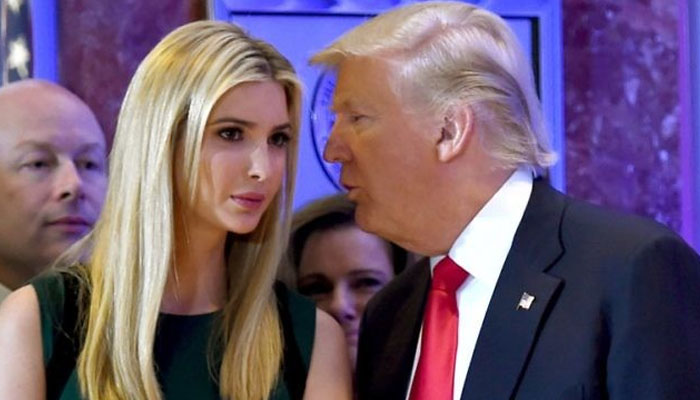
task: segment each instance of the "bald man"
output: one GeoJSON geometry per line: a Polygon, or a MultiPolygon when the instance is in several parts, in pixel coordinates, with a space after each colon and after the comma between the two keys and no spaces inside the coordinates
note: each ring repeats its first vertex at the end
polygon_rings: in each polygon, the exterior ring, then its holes
{"type": "Polygon", "coordinates": [[[106,147],[103,133],[95,117],[87,105],[66,89],[49,82],[26,79],[0,88],[0,302],[10,291],[19,287],[48,266],[73,243],[89,232],[101,209],[106,187],[106,147]]]}

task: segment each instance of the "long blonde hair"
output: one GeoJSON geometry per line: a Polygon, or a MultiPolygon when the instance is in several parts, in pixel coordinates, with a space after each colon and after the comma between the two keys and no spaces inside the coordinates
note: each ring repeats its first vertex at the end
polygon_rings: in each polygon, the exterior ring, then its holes
{"type": "Polygon", "coordinates": [[[165,37],[142,62],[131,81],[120,112],[110,163],[110,181],[102,214],[91,236],[74,249],[75,254],[90,249],[89,266],[83,269],[86,291],[86,306],[81,312],[85,333],[84,343],[78,359],[78,373],[82,395],[94,399],[158,399],[162,397],[155,373],[153,352],[157,320],[166,282],[172,271],[175,237],[173,164],[176,140],[189,170],[185,178],[191,197],[196,190],[202,134],[209,114],[217,99],[230,88],[245,82],[273,80],[281,84],[285,90],[294,137],[288,149],[286,171],[282,187],[254,232],[247,235],[229,235],[227,261],[228,284],[227,299],[222,312],[219,342],[224,345],[218,377],[221,396],[225,398],[266,399],[277,381],[283,350],[281,331],[272,284],[288,232],[295,175],[301,92],[300,84],[290,63],[271,46],[248,36],[237,26],[221,22],[201,21],[183,26],[165,37]]]}

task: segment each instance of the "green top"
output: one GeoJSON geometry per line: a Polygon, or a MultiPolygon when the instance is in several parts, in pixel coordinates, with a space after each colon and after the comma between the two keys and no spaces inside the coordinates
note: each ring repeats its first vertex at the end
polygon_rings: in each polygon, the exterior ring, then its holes
{"type": "MultiPolygon", "coordinates": [[[[210,374],[207,359],[210,343],[211,332],[219,312],[198,315],[184,315],[160,314],[154,349],[154,358],[158,379],[165,399],[220,399],[218,386],[210,374]]],[[[48,272],[31,281],[39,298],[44,363],[46,367],[54,352],[54,339],[57,328],[61,327],[64,303],[64,279],[62,273],[48,272]]],[[[309,300],[288,290],[281,292],[287,296],[293,334],[303,362],[308,370],[315,331],[315,307],[309,300]]],[[[74,369],[59,399],[63,400],[81,399],[76,371],[74,369]]],[[[280,379],[270,398],[274,400],[290,400],[289,394],[280,372],[280,379]]],[[[215,356],[221,351],[213,351],[215,356]]],[[[214,370],[218,372],[218,366],[214,370]]]]}

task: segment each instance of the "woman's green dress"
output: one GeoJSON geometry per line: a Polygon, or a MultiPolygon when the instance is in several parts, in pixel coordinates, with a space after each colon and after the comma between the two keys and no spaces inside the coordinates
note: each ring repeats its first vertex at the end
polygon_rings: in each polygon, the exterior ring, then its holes
{"type": "MultiPolygon", "coordinates": [[[[218,373],[218,366],[212,369],[208,368],[208,354],[212,329],[218,318],[218,312],[198,315],[182,315],[160,314],[154,349],[154,358],[158,379],[165,399],[220,399],[218,386],[210,370],[218,373]]],[[[66,274],[51,271],[42,275],[31,282],[39,298],[44,363],[47,367],[58,352],[55,348],[56,343],[65,343],[56,338],[67,330],[63,324],[66,274]]],[[[276,285],[277,298],[285,297],[285,301],[280,301],[280,314],[287,312],[287,323],[282,325],[286,329],[285,338],[294,340],[296,353],[299,357],[298,368],[306,368],[301,375],[296,372],[290,376],[306,376],[310,362],[315,330],[315,306],[307,299],[287,290],[283,285],[276,285]]],[[[81,399],[75,367],[75,360],[69,360],[68,365],[73,368],[60,395],[61,400],[81,399]]],[[[288,380],[290,375],[281,372],[277,385],[270,398],[276,400],[286,400],[291,399],[288,380]]],[[[292,365],[289,359],[288,343],[285,343],[285,358],[282,365],[292,365]]],[[[212,355],[220,355],[220,349],[213,349],[212,355]]]]}

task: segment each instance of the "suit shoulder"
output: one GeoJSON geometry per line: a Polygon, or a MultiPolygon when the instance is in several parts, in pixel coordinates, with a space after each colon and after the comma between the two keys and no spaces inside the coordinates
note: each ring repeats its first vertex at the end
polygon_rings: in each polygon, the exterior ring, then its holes
{"type": "Polygon", "coordinates": [[[567,198],[567,205],[562,216],[561,227],[561,235],[566,247],[577,246],[585,246],[589,248],[599,250],[607,248],[618,253],[637,249],[658,241],[667,241],[685,243],[678,235],[667,227],[651,219],[609,209],[571,198],[567,198]]]}
{"type": "Polygon", "coordinates": [[[407,298],[415,296],[417,291],[424,290],[429,283],[429,262],[427,258],[424,258],[404,270],[393,279],[383,288],[371,298],[365,310],[365,314],[370,323],[375,318],[379,318],[387,312],[392,313],[402,305],[407,298]]]}

